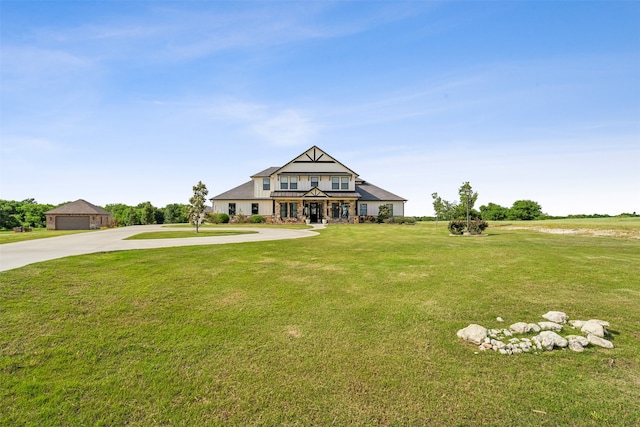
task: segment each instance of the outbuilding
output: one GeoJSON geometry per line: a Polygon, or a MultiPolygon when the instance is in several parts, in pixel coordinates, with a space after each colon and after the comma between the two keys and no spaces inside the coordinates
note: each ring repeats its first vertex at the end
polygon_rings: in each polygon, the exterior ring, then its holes
{"type": "Polygon", "coordinates": [[[87,230],[110,226],[111,222],[111,214],[102,208],[94,205],[82,199],[62,205],[46,212],[46,228],[49,230],[87,230]]]}

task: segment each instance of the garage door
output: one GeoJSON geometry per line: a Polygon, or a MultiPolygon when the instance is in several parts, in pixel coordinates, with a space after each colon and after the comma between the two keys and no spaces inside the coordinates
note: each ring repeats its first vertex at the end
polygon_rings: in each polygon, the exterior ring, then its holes
{"type": "Polygon", "coordinates": [[[61,230],[89,230],[89,216],[69,216],[67,217],[56,217],[56,229],[61,230]]]}

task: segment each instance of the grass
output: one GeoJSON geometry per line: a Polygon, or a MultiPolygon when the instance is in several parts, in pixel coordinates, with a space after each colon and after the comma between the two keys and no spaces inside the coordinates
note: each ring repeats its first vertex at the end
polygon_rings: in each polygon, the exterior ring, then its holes
{"type": "Polygon", "coordinates": [[[450,238],[445,224],[423,223],[413,227],[385,225],[330,226],[314,238],[220,246],[201,246],[94,254],[51,261],[0,273],[0,425],[426,425],[638,425],[640,393],[640,242],[634,239],[564,235],[490,227],[486,238],[450,238]],[[475,354],[475,347],[458,341],[456,331],[472,322],[495,328],[497,315],[509,323],[539,321],[547,310],[561,310],[578,319],[599,318],[610,321],[615,349],[589,348],[583,353],[562,351],[504,356],[492,352],[475,354]]]}
{"type": "Polygon", "coordinates": [[[39,239],[79,233],[86,232],[90,232],[90,230],[47,230],[43,228],[39,229],[34,229],[30,232],[24,232],[16,233],[12,231],[0,231],[0,244],[12,243],[16,242],[39,239]]]}
{"type": "MultiPolygon", "coordinates": [[[[304,224],[277,224],[255,223],[235,223],[231,224],[227,223],[228,224],[205,224],[199,225],[200,229],[205,228],[217,228],[236,227],[240,227],[244,228],[248,227],[267,228],[277,228],[300,229],[310,229],[314,227],[304,224]]],[[[191,228],[195,230],[194,226],[190,224],[168,224],[163,227],[178,228],[191,228]]]]}
{"type": "Polygon", "coordinates": [[[134,235],[125,239],[126,240],[160,239],[172,238],[208,237],[237,235],[244,234],[256,234],[256,231],[223,230],[214,230],[208,229],[202,230],[202,229],[197,233],[190,231],[183,230],[171,231],[145,232],[134,235]]]}

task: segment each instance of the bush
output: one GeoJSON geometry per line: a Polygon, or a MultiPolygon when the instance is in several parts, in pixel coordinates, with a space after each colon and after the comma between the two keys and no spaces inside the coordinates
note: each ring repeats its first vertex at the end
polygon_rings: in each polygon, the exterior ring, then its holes
{"type": "Polygon", "coordinates": [[[489,226],[488,223],[480,218],[476,217],[476,218],[469,222],[469,228],[468,232],[472,234],[482,234],[483,231],[489,226]]]}
{"type": "Polygon", "coordinates": [[[448,227],[449,230],[451,234],[456,235],[462,235],[466,227],[466,222],[467,221],[458,219],[459,220],[453,220],[449,222],[448,227]]]}
{"type": "Polygon", "coordinates": [[[232,222],[234,223],[241,224],[247,223],[249,219],[247,219],[249,218],[241,213],[237,215],[236,215],[233,220],[232,222]]]}
{"type": "Polygon", "coordinates": [[[250,218],[250,222],[253,223],[262,223],[266,222],[266,220],[263,216],[259,215],[252,215],[250,218]]]}
{"type": "Polygon", "coordinates": [[[207,215],[207,222],[213,223],[214,224],[229,223],[230,218],[228,214],[222,213],[213,213],[207,215]]]}
{"type": "Polygon", "coordinates": [[[394,221],[393,222],[397,224],[402,224],[415,225],[416,221],[416,218],[414,217],[394,217],[393,219],[394,221]]]}

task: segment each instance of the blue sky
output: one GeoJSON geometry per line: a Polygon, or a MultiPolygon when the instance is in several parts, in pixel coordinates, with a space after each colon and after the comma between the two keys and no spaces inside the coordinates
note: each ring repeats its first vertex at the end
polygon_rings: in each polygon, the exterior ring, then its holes
{"type": "Polygon", "coordinates": [[[281,166],[315,144],[376,185],[407,198],[406,215],[432,215],[432,192],[456,201],[458,187],[467,180],[479,194],[477,206],[491,202],[507,206],[520,199],[536,200],[548,214],[640,212],[640,1],[448,1],[226,2],[204,1],[1,1],[0,126],[1,150],[0,199],[30,199],[53,204],[83,198],[95,204],[152,202],[158,208],[170,203],[187,203],[196,182],[204,181],[212,197],[247,181],[252,174],[271,166],[281,166]]]}

